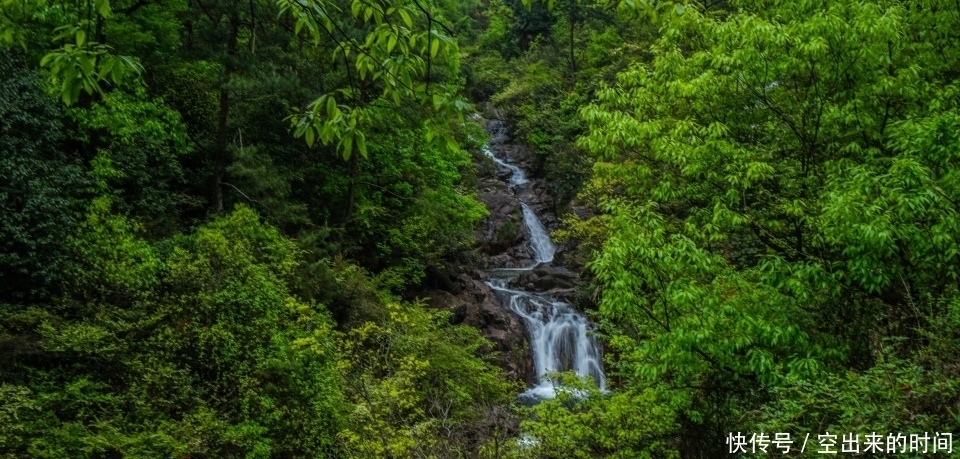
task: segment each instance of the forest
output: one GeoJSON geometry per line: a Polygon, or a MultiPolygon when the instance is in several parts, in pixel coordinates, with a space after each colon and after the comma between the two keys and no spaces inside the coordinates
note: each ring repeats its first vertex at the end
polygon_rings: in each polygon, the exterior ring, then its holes
{"type": "Polygon", "coordinates": [[[0,458],[273,458],[587,459],[864,456],[909,458],[953,456],[953,433],[960,433],[960,1],[946,0],[0,0],[0,458]]]}

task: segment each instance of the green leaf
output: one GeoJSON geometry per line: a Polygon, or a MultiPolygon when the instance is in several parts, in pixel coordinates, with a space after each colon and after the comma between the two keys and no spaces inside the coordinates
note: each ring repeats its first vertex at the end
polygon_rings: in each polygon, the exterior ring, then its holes
{"type": "Polygon", "coordinates": [[[95,0],[95,4],[97,11],[99,15],[105,18],[109,17],[111,13],[111,8],[109,0],[95,0]]]}
{"type": "Polygon", "coordinates": [[[391,53],[397,43],[397,39],[396,35],[391,34],[388,39],[387,47],[387,51],[391,53]]]}
{"type": "Polygon", "coordinates": [[[363,157],[366,158],[368,157],[366,144],[365,139],[365,135],[361,132],[357,132],[357,142],[356,140],[358,150],[363,157]]]}
{"type": "Polygon", "coordinates": [[[315,137],[315,132],[313,128],[312,127],[308,127],[305,131],[305,139],[308,146],[308,147],[312,147],[314,143],[315,137]]]}
{"type": "Polygon", "coordinates": [[[100,65],[100,69],[97,75],[99,79],[103,79],[109,74],[111,74],[112,68],[116,65],[117,61],[114,59],[103,59],[100,65]]]}
{"type": "Polygon", "coordinates": [[[345,134],[342,140],[342,147],[346,156],[347,160],[352,153],[353,145],[353,133],[352,131],[346,134],[345,134]]]}
{"type": "Polygon", "coordinates": [[[410,15],[406,10],[406,9],[401,7],[397,11],[401,17],[403,22],[407,28],[412,28],[413,24],[412,19],[410,15]]]}
{"type": "Polygon", "coordinates": [[[329,96],[324,96],[327,98],[326,105],[327,114],[330,119],[334,118],[337,110],[336,101],[333,97],[328,95],[329,96]]]}

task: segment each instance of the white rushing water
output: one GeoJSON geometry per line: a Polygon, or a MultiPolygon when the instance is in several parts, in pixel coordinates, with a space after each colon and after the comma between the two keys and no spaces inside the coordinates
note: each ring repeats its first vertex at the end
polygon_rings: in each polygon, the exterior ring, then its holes
{"type": "Polygon", "coordinates": [[[509,181],[509,185],[522,185],[528,183],[528,181],[523,170],[516,166],[508,163],[495,156],[490,146],[485,144],[482,149],[483,153],[494,161],[498,165],[511,171],[511,175],[509,181]]]}
{"type": "Polygon", "coordinates": [[[540,220],[527,204],[521,202],[523,221],[529,232],[532,250],[534,251],[534,255],[536,263],[548,263],[553,261],[556,249],[547,231],[540,220]]]}
{"type": "MultiPolygon", "coordinates": [[[[508,279],[492,279],[487,283],[510,308],[522,318],[529,332],[534,364],[538,383],[522,395],[534,399],[553,398],[556,394],[556,387],[547,377],[550,373],[573,370],[577,375],[591,377],[602,391],[605,386],[605,377],[603,372],[600,348],[596,339],[589,334],[592,324],[579,312],[566,303],[554,300],[541,293],[508,288],[508,279]]],[[[539,264],[553,262],[556,249],[546,229],[534,211],[525,203],[521,202],[524,223],[529,233],[535,264],[529,267],[496,270],[502,272],[517,272],[530,271],[539,264]]],[[[512,174],[508,181],[510,186],[522,185],[528,182],[522,169],[496,157],[491,147],[485,145],[483,152],[494,160],[497,165],[510,170],[512,174]]],[[[494,141],[502,141],[506,135],[500,123],[494,126],[494,141]]]]}
{"type": "Polygon", "coordinates": [[[533,293],[506,288],[504,279],[489,282],[491,287],[508,299],[510,308],[522,318],[529,331],[534,364],[538,385],[528,390],[525,395],[540,399],[555,397],[556,389],[551,381],[544,378],[550,373],[573,370],[578,376],[590,376],[602,390],[605,386],[605,378],[602,368],[600,348],[595,338],[589,334],[591,325],[584,316],[564,302],[555,301],[533,293]]]}

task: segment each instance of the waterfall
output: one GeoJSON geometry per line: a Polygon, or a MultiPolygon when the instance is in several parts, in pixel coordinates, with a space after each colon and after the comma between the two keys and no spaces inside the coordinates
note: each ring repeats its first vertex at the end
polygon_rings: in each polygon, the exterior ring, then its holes
{"type": "Polygon", "coordinates": [[[536,263],[548,263],[552,261],[554,257],[556,249],[549,236],[549,234],[539,219],[527,204],[521,202],[523,221],[529,232],[531,244],[535,257],[536,263]]]}
{"type": "MultiPolygon", "coordinates": [[[[552,382],[545,377],[550,373],[573,370],[577,375],[591,377],[602,391],[605,384],[600,347],[596,339],[589,333],[593,326],[583,315],[566,303],[553,299],[541,292],[534,292],[508,288],[508,278],[496,278],[486,282],[505,304],[523,320],[528,330],[538,384],[524,393],[523,397],[536,400],[555,397],[556,390],[552,382]]],[[[537,265],[553,262],[556,249],[546,229],[537,215],[527,203],[520,202],[524,222],[530,238],[535,264],[529,267],[497,270],[500,274],[517,275],[522,272],[533,270],[537,265]]],[[[511,189],[516,189],[529,183],[523,170],[496,156],[490,144],[483,147],[483,153],[492,158],[497,165],[512,172],[507,182],[511,189]]],[[[493,144],[503,142],[506,136],[502,123],[492,123],[493,144]]]]}
{"type": "Polygon", "coordinates": [[[602,368],[600,348],[595,338],[589,334],[591,326],[584,316],[564,302],[554,301],[538,294],[506,288],[504,279],[496,279],[487,284],[508,300],[510,309],[522,318],[529,331],[531,346],[538,384],[523,395],[536,399],[551,398],[555,395],[555,388],[551,381],[544,379],[549,373],[573,370],[578,376],[591,376],[601,390],[605,388],[605,378],[602,368]]]}
{"type": "Polygon", "coordinates": [[[482,150],[485,155],[491,158],[499,166],[507,169],[511,171],[511,175],[509,181],[509,185],[514,186],[526,184],[528,181],[522,169],[514,165],[508,163],[495,156],[490,146],[485,144],[482,149],[482,150]]]}

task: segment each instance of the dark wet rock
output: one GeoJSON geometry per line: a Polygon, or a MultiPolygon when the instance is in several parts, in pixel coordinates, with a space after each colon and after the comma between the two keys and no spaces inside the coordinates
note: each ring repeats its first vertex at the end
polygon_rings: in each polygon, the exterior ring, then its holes
{"type": "Polygon", "coordinates": [[[513,269],[518,268],[522,268],[530,266],[535,263],[529,250],[522,247],[512,247],[508,252],[499,255],[488,257],[486,266],[488,269],[509,268],[513,269]]]}
{"type": "Polygon", "coordinates": [[[523,229],[522,213],[519,201],[506,190],[492,190],[481,192],[479,197],[489,210],[490,215],[482,222],[478,240],[482,251],[490,255],[504,253],[512,247],[524,243],[527,237],[523,229]]]}
{"type": "Polygon", "coordinates": [[[487,132],[502,132],[505,136],[506,132],[506,129],[502,120],[504,117],[504,112],[500,109],[487,104],[481,107],[480,108],[482,112],[483,119],[482,123],[487,132]]]}
{"type": "Polygon", "coordinates": [[[495,142],[494,145],[500,152],[499,157],[508,159],[510,163],[518,166],[527,171],[533,170],[533,166],[537,159],[534,151],[530,148],[526,146],[499,142],[495,142]]]}
{"type": "Polygon", "coordinates": [[[516,278],[511,281],[509,285],[514,287],[521,286],[525,289],[530,289],[531,285],[533,290],[544,292],[559,289],[563,290],[568,289],[573,289],[577,286],[578,277],[577,273],[562,267],[552,266],[548,264],[542,264],[529,271],[520,273],[516,278]]]}
{"type": "Polygon", "coordinates": [[[574,303],[577,296],[577,289],[573,288],[555,288],[543,292],[544,295],[559,301],[562,301],[568,303],[574,303]]]}
{"type": "Polygon", "coordinates": [[[456,295],[444,290],[433,290],[424,293],[429,298],[428,305],[437,309],[450,310],[453,314],[451,321],[456,324],[463,324],[475,327],[493,344],[493,350],[497,352],[497,362],[504,371],[504,376],[511,379],[523,381],[528,384],[534,383],[536,378],[526,329],[520,318],[507,308],[503,307],[493,291],[481,281],[472,279],[468,276],[462,275],[455,279],[460,288],[460,293],[456,295]]]}
{"type": "Polygon", "coordinates": [[[501,167],[495,167],[495,175],[498,180],[504,181],[508,181],[512,175],[512,173],[509,169],[505,169],[501,167]]]}
{"type": "Polygon", "coordinates": [[[539,214],[541,210],[544,194],[542,188],[534,185],[527,185],[516,192],[517,199],[527,204],[535,213],[539,214]]]}

